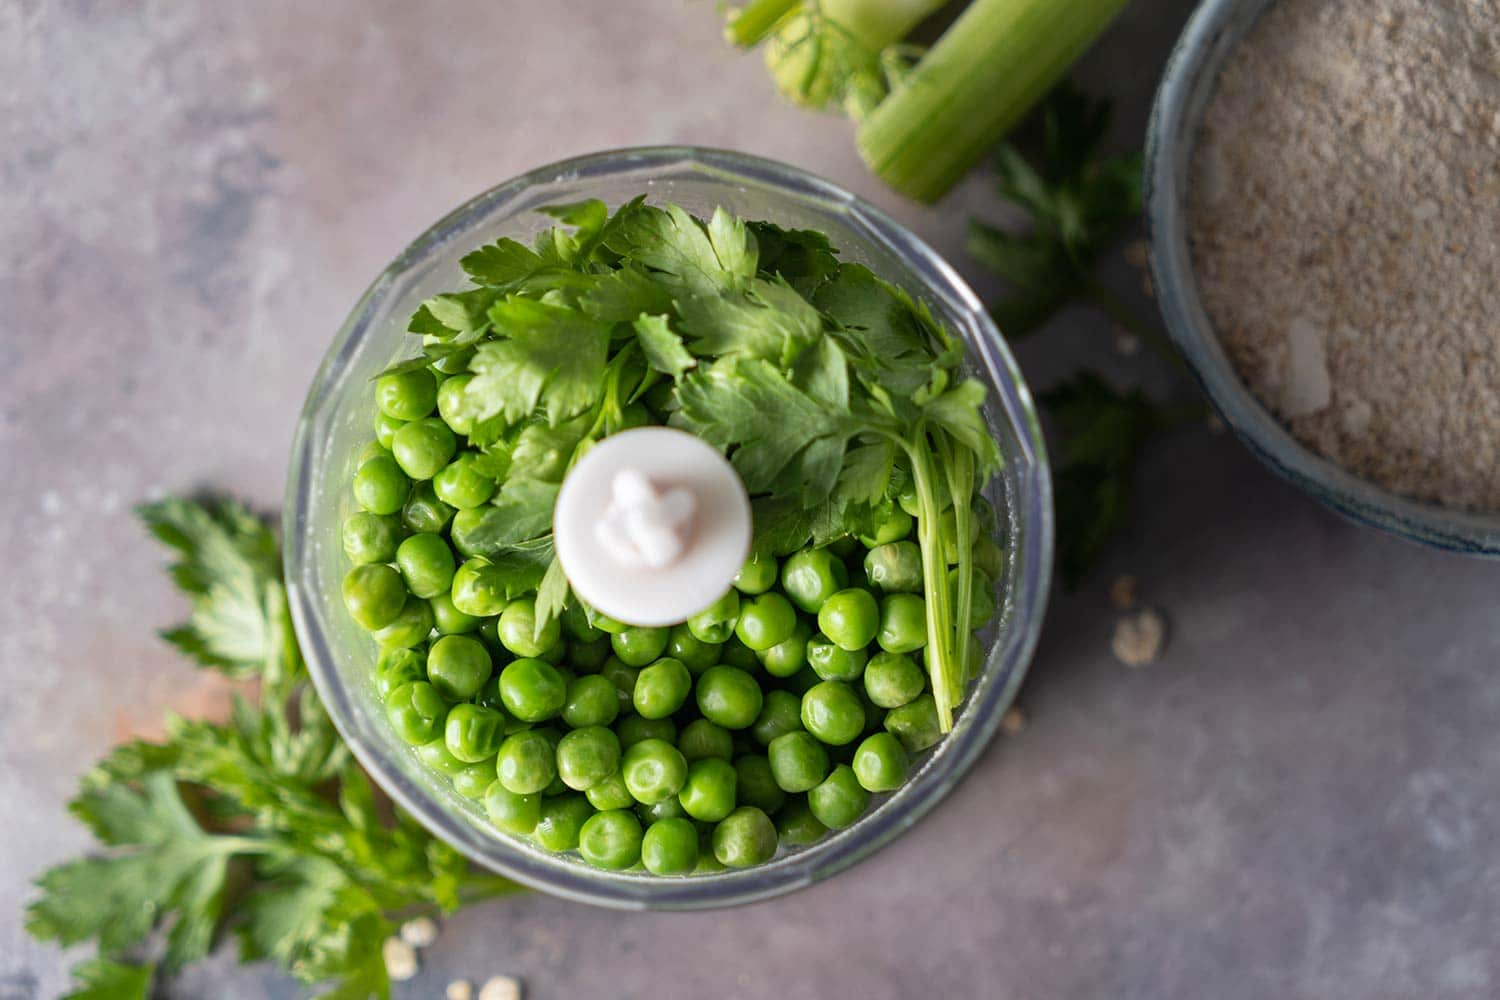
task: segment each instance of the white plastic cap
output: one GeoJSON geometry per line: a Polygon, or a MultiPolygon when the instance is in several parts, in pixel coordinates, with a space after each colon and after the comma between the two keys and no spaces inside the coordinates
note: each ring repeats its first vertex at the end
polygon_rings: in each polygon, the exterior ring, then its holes
{"type": "Polygon", "coordinates": [[[679,623],[715,602],[731,585],[748,555],[751,538],[751,514],[747,492],[733,468],[717,450],[690,433],[664,427],[642,427],[614,434],[589,450],[564,479],[553,513],[555,551],[575,593],[598,611],[631,625],[658,626],[679,623]]]}

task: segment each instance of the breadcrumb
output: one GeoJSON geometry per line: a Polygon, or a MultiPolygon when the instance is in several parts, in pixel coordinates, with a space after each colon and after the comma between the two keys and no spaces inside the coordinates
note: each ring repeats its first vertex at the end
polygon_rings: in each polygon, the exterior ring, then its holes
{"type": "Polygon", "coordinates": [[[413,978],[418,970],[418,961],[415,949],[396,935],[384,940],[382,947],[382,956],[389,978],[394,981],[404,981],[413,978]]]}
{"type": "Polygon", "coordinates": [[[423,916],[408,921],[401,926],[399,933],[402,941],[415,948],[422,948],[430,946],[436,939],[438,932],[438,927],[435,921],[429,917],[423,916]]]}
{"type": "Polygon", "coordinates": [[[494,976],[487,980],[480,989],[477,1000],[521,1000],[522,994],[522,985],[520,980],[506,976],[494,976]]]}
{"type": "Polygon", "coordinates": [[[1157,661],[1164,646],[1166,629],[1162,614],[1152,609],[1147,608],[1122,616],[1116,625],[1110,647],[1115,657],[1128,667],[1142,667],[1157,661]]]}

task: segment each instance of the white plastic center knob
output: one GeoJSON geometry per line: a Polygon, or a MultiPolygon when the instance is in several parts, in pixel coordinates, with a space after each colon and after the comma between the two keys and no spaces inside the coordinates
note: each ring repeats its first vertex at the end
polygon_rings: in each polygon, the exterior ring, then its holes
{"type": "Polygon", "coordinates": [[[736,472],[720,452],[694,435],[667,427],[643,427],[614,434],[589,450],[568,474],[558,495],[553,518],[555,550],[574,592],[597,610],[630,625],[658,626],[679,623],[712,604],[730,587],[750,551],[751,517],[748,496],[736,472]]]}

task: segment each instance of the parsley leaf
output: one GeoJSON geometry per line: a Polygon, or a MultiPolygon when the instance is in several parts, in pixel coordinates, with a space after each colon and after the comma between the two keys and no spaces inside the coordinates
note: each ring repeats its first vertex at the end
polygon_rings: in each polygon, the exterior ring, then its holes
{"type": "Polygon", "coordinates": [[[660,273],[664,281],[698,295],[736,287],[755,276],[757,255],[753,237],[745,225],[718,208],[706,227],[679,206],[671,205],[665,210],[642,204],[629,213],[620,213],[620,224],[606,238],[606,245],[623,257],[660,273]]]}
{"type": "Polygon", "coordinates": [[[61,1000],[148,1000],[151,980],[155,970],[153,966],[128,964],[102,959],[93,959],[75,966],[70,972],[80,988],[64,996],[61,1000]]]}
{"type": "Polygon", "coordinates": [[[683,345],[682,338],[672,331],[665,316],[640,315],[633,324],[646,361],[651,368],[680,380],[687,370],[697,365],[697,360],[683,345]]]}
{"type": "Polygon", "coordinates": [[[462,414],[476,421],[499,415],[510,421],[522,420],[540,405],[554,425],[591,407],[598,398],[606,360],[609,337],[608,327],[567,307],[513,296],[494,305],[488,313],[502,339],[485,341],[478,346],[469,366],[475,377],[464,388],[462,414]]]}
{"type": "Polygon", "coordinates": [[[716,357],[734,355],[763,359],[782,367],[790,365],[802,351],[823,336],[823,323],[818,311],[787,284],[757,278],[744,289],[677,300],[681,328],[687,336],[694,354],[716,357]]]}
{"type": "Polygon", "coordinates": [[[508,286],[528,277],[544,265],[542,258],[531,249],[513,239],[503,238],[461,257],[460,266],[477,284],[489,286],[508,286]]]}

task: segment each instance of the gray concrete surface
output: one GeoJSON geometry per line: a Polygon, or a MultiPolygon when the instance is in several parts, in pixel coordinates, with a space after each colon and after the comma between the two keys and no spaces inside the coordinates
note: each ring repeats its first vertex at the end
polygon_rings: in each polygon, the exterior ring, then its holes
{"type": "MultiPolygon", "coordinates": [[[[128,510],[143,497],[213,485],[277,507],[294,413],[327,340],[367,281],[402,244],[450,206],[496,181],[553,158],[619,144],[682,141],[750,149],[820,171],[890,207],[986,285],[961,253],[963,216],[990,203],[977,179],[935,211],[901,205],[862,171],[844,122],[811,118],[776,103],[757,61],[725,51],[709,1],[596,2],[11,0],[0,5],[0,498],[0,802],[0,999],[25,1000],[61,993],[70,957],[25,938],[18,913],[34,874],[87,842],[61,809],[81,769],[122,736],[153,732],[164,709],[214,711],[223,691],[152,638],[183,611],[128,510]]],[[[1193,429],[1161,445],[1142,474],[1140,520],[1094,585],[1056,601],[1023,701],[1031,723],[1021,735],[998,741],[952,797],[911,835],[851,872],[788,899],[715,914],[623,916],[537,896],[486,906],[452,920],[401,997],[437,998],[448,979],[512,972],[541,997],[1469,998],[1500,995],[1500,618],[1494,609],[1500,567],[1432,553],[1348,525],[1273,478],[1230,439],[1193,429]],[[1138,672],[1112,661],[1106,580],[1133,571],[1173,624],[1168,655],[1138,672]]],[[[1138,134],[1154,75],[1189,5],[1183,0],[1140,0],[1081,69],[1086,82],[1121,97],[1120,140],[1138,134]]],[[[1020,350],[1029,374],[1044,381],[1085,355],[1105,360],[1125,378],[1154,378],[1148,362],[1111,358],[1100,322],[1080,312],[1020,350]]],[[[269,968],[240,969],[225,957],[181,979],[168,996],[246,1000],[304,995],[269,968]]]]}

